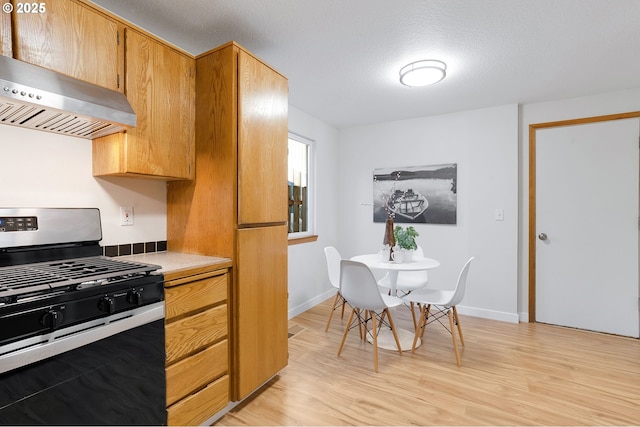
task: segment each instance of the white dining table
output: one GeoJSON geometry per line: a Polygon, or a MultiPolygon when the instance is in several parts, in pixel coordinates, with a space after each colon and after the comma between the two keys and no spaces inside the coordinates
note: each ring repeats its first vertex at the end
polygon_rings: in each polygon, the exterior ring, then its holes
{"type": "MultiPolygon", "coordinates": [[[[440,262],[434,259],[425,257],[414,257],[411,261],[399,263],[391,261],[382,261],[379,254],[365,254],[352,257],[351,260],[363,263],[373,270],[380,270],[388,272],[391,292],[391,295],[397,296],[397,285],[398,273],[402,271],[420,271],[433,269],[440,266],[440,262]]],[[[412,349],[415,332],[401,328],[396,326],[396,330],[401,347],[403,351],[412,349]]],[[[391,350],[398,350],[391,330],[382,329],[378,336],[378,347],[391,350]]],[[[419,338],[416,347],[422,344],[419,338]]]]}
{"type": "Polygon", "coordinates": [[[370,269],[385,270],[389,275],[389,281],[392,295],[396,296],[397,292],[396,288],[397,284],[398,273],[402,271],[416,271],[427,270],[439,267],[440,266],[440,262],[434,259],[425,257],[415,257],[409,262],[396,263],[392,261],[381,261],[379,254],[366,254],[352,257],[350,260],[365,263],[370,269]]]}

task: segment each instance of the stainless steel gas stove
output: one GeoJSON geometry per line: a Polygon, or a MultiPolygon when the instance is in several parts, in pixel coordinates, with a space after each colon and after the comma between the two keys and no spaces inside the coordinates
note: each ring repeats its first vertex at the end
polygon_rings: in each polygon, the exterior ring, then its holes
{"type": "Polygon", "coordinates": [[[0,209],[0,424],[166,424],[164,329],[164,276],[155,272],[159,266],[113,259],[101,256],[101,231],[100,214],[97,209],[0,209]]]}

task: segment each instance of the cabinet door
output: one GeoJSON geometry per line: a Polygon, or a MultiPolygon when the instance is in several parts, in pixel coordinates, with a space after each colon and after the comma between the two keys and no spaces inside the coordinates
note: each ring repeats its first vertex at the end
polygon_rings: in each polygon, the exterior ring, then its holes
{"type": "Polygon", "coordinates": [[[93,168],[94,176],[111,175],[171,179],[193,179],[195,172],[195,60],[163,44],[128,27],[125,31],[125,42],[126,74],[125,93],[137,116],[137,127],[128,127],[126,134],[116,134],[93,140],[93,168]]]}
{"type": "Polygon", "coordinates": [[[287,218],[287,147],[288,125],[288,83],[286,78],[276,72],[248,53],[240,49],[238,59],[238,115],[238,224],[251,224],[285,222],[287,218]]]}
{"type": "Polygon", "coordinates": [[[43,13],[18,13],[18,3],[14,2],[14,10],[12,14],[14,31],[13,56],[17,59],[46,68],[111,89],[123,91],[118,86],[119,65],[122,64],[122,58],[119,54],[118,39],[118,27],[117,22],[94,10],[70,0],[41,0],[36,3],[23,2],[20,7],[44,7],[43,13]]]}
{"type": "Polygon", "coordinates": [[[235,288],[232,294],[233,303],[232,322],[233,363],[232,367],[234,400],[242,399],[286,366],[288,357],[288,333],[287,226],[280,226],[238,229],[237,234],[237,267],[235,271],[235,288]]]}
{"type": "Polygon", "coordinates": [[[6,13],[0,13],[0,55],[6,56],[13,57],[12,48],[12,39],[11,30],[12,28],[11,15],[6,13]]]}
{"type": "Polygon", "coordinates": [[[142,174],[193,179],[195,106],[195,60],[135,31],[126,29],[126,50],[125,54],[127,67],[126,82],[126,95],[137,115],[137,126],[127,130],[128,137],[126,152],[128,171],[142,174]]]}

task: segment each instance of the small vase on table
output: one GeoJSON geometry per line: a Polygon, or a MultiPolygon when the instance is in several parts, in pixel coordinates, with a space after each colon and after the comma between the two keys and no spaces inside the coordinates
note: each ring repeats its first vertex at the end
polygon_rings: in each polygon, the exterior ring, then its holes
{"type": "Polygon", "coordinates": [[[394,225],[393,218],[388,218],[386,221],[385,233],[384,235],[383,244],[389,246],[389,262],[393,261],[393,248],[396,244],[394,233],[394,225]]]}

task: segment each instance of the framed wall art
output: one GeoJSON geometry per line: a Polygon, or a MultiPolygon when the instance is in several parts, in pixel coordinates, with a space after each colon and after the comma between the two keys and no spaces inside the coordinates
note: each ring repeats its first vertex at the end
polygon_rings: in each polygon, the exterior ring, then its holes
{"type": "Polygon", "coordinates": [[[385,222],[388,217],[393,217],[395,223],[457,224],[457,163],[433,165],[373,169],[373,216],[374,222],[385,222]]]}

